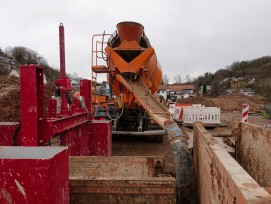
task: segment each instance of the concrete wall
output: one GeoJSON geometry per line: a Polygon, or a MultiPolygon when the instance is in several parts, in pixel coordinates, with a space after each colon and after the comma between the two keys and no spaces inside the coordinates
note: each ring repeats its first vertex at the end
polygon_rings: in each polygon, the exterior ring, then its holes
{"type": "Polygon", "coordinates": [[[246,123],[238,123],[238,138],[236,144],[236,156],[237,160],[241,165],[260,185],[264,187],[271,187],[271,131],[258,126],[253,125],[246,123]]]}
{"type": "Polygon", "coordinates": [[[159,156],[160,157],[128,156],[111,156],[107,157],[97,156],[93,156],[89,157],[69,157],[69,172],[70,177],[82,177],[83,174],[86,179],[87,175],[89,178],[98,177],[121,177],[130,178],[128,177],[138,178],[153,177],[157,175],[155,165],[158,161],[163,167],[163,157],[159,156]]]}
{"type": "Polygon", "coordinates": [[[70,203],[87,203],[104,204],[108,203],[113,204],[140,204],[144,203],[153,204],[176,204],[176,183],[174,178],[170,177],[165,178],[161,177],[153,178],[132,178],[128,179],[120,178],[115,178],[99,178],[87,179],[83,178],[79,179],[70,179],[70,203]]]}
{"type": "Polygon", "coordinates": [[[176,203],[176,180],[172,177],[156,177],[159,170],[162,174],[163,162],[163,157],[120,156],[98,157],[70,157],[70,173],[69,177],[70,193],[70,203],[95,203],[100,204],[107,203],[118,204],[116,203],[128,204],[133,203],[164,204],[172,204],[176,203]]]}
{"type": "Polygon", "coordinates": [[[201,123],[194,123],[194,159],[196,172],[197,176],[199,199],[202,204],[217,203],[271,203],[271,197],[268,192],[257,183],[236,161],[229,153],[214,140],[209,132],[205,130],[201,123]]]}

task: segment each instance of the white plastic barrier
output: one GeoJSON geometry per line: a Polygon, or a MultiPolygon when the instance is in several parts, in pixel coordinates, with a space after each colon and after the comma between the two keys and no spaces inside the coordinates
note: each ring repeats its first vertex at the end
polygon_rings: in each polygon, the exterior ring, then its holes
{"type": "Polygon", "coordinates": [[[172,114],[174,114],[176,108],[176,104],[174,103],[170,104],[169,105],[169,112],[172,114]]]}
{"type": "Polygon", "coordinates": [[[172,115],[173,119],[178,120],[182,120],[182,115],[183,117],[182,111],[183,113],[183,108],[186,107],[200,108],[204,107],[204,105],[198,104],[193,104],[189,105],[185,104],[179,104],[173,103],[169,105],[169,111],[172,115]]]}
{"type": "Polygon", "coordinates": [[[191,106],[193,107],[184,107],[183,110],[183,115],[182,119],[184,123],[192,123],[196,121],[198,121],[209,124],[220,124],[220,108],[216,107],[195,107],[191,106]]]}
{"type": "Polygon", "coordinates": [[[180,118],[180,114],[181,110],[180,107],[176,106],[176,104],[170,104],[169,107],[169,111],[172,115],[173,119],[179,119],[180,118]]]}

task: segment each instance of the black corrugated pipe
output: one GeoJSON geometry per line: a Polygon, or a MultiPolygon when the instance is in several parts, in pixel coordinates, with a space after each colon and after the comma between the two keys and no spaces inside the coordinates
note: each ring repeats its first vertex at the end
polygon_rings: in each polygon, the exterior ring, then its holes
{"type": "Polygon", "coordinates": [[[166,132],[171,145],[176,166],[176,175],[177,197],[177,202],[178,204],[182,203],[189,203],[194,204],[198,203],[198,200],[196,184],[195,171],[193,161],[193,159],[185,143],[187,139],[186,138],[179,127],[176,123],[170,123],[165,129],[166,132]]]}

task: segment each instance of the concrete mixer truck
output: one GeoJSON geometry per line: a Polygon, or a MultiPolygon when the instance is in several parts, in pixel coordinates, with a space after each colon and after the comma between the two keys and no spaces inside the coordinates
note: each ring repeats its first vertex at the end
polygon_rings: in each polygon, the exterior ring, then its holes
{"type": "MultiPolygon", "coordinates": [[[[116,25],[117,29],[113,34],[102,34],[94,35],[92,39],[92,82],[93,80],[92,100],[95,112],[94,117],[99,118],[107,118],[113,120],[113,134],[123,134],[127,135],[131,134],[140,135],[164,135],[163,127],[171,120],[170,112],[154,97],[157,93],[162,79],[162,73],[161,68],[154,50],[144,31],[144,27],[140,24],[135,22],[122,22],[116,25]],[[110,89],[110,98],[116,100],[112,101],[106,100],[105,96],[101,96],[97,95],[96,84],[98,73],[106,73],[108,82],[110,89]]],[[[157,137],[159,140],[163,137],[157,137]]]]}
{"type": "Polygon", "coordinates": [[[192,158],[185,143],[186,138],[177,124],[173,121],[172,117],[168,111],[155,97],[160,85],[162,77],[161,67],[158,62],[155,52],[148,39],[141,24],[133,22],[122,22],[117,25],[117,30],[112,34],[102,34],[94,35],[92,39],[92,100],[95,112],[94,117],[111,119],[113,122],[113,134],[132,135],[143,135],[160,140],[164,137],[161,135],[166,135],[167,140],[171,145],[176,167],[176,182],[178,203],[184,203],[188,200],[192,203],[196,203],[195,198],[196,189],[193,163],[192,158]],[[97,74],[106,72],[112,100],[114,94],[115,100],[108,101],[102,96],[97,94],[96,86],[97,74]],[[155,121],[160,129],[152,130],[149,121],[155,121]]]}

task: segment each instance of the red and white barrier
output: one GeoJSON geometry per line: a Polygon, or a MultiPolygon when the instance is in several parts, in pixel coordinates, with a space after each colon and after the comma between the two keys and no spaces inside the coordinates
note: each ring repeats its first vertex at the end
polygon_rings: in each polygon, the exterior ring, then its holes
{"type": "Polygon", "coordinates": [[[242,122],[248,122],[248,118],[249,106],[248,104],[243,104],[242,113],[242,122]]]}
{"type": "Polygon", "coordinates": [[[183,104],[173,103],[175,104],[170,104],[169,107],[169,111],[172,115],[173,119],[178,120],[182,120],[183,118],[183,109],[186,107],[190,107],[199,108],[204,107],[203,105],[199,104],[183,104]]]}
{"type": "Polygon", "coordinates": [[[187,124],[191,124],[194,122],[199,121],[206,124],[220,124],[221,120],[220,119],[220,108],[216,107],[195,107],[191,106],[193,107],[184,107],[183,110],[183,114],[182,121],[187,124]]]}

